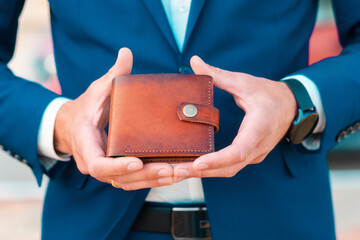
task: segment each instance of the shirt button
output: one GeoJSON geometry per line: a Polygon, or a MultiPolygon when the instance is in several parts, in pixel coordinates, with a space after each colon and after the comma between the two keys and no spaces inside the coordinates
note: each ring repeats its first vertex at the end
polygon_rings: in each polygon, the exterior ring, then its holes
{"type": "Polygon", "coordinates": [[[183,13],[188,12],[190,7],[188,2],[187,2],[183,0],[179,2],[178,7],[178,11],[183,13]]]}
{"type": "Polygon", "coordinates": [[[194,73],[191,68],[191,67],[186,65],[182,65],[179,69],[179,73],[184,74],[194,74],[194,73]]]}

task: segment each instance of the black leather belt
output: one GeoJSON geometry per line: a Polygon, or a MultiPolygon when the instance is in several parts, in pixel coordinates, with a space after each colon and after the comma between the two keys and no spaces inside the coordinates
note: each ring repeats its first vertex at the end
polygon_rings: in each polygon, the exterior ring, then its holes
{"type": "Polygon", "coordinates": [[[166,233],[170,233],[175,240],[212,240],[209,221],[206,207],[168,207],[151,205],[147,203],[145,203],[138,215],[132,227],[133,230],[166,233]]]}

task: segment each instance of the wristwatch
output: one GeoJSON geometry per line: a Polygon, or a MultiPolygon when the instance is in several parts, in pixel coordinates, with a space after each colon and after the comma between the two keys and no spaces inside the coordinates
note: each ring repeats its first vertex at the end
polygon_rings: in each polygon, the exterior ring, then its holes
{"type": "Polygon", "coordinates": [[[318,121],[319,116],[313,103],[305,87],[298,80],[294,79],[288,79],[283,81],[290,89],[293,93],[297,102],[298,112],[287,133],[285,136],[286,141],[294,144],[298,144],[302,142],[311,134],[315,127],[318,121]]]}

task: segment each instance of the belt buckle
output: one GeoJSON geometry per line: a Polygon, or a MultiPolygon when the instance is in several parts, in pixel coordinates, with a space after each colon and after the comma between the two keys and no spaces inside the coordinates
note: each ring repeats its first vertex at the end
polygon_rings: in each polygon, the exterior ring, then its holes
{"type": "Polygon", "coordinates": [[[208,219],[207,211],[206,207],[175,207],[172,209],[171,220],[171,233],[174,240],[211,240],[213,239],[211,235],[210,226],[208,219]]]}

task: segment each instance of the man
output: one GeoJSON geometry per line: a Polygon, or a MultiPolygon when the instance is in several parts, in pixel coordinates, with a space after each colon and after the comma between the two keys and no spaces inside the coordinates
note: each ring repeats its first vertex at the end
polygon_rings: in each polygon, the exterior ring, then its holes
{"type": "MultiPolygon", "coordinates": [[[[145,212],[154,208],[163,209],[172,204],[176,207],[206,205],[210,223],[211,234],[214,239],[335,239],[333,216],[326,153],[360,117],[360,108],[352,108],[351,102],[358,102],[360,85],[359,73],[360,45],[360,3],[356,1],[333,1],[343,50],[341,55],[307,67],[309,37],[313,29],[318,1],[250,1],[216,0],[172,1],[144,0],[114,1],[76,0],[50,1],[51,18],[56,64],[64,98],[14,76],[6,66],[13,53],[17,23],[24,1],[1,1],[0,19],[0,85],[1,113],[0,143],[12,152],[19,155],[32,169],[40,185],[43,172],[51,178],[45,200],[42,231],[44,239],[171,239],[170,232],[160,233],[155,224],[161,216],[159,210],[150,215],[151,221],[144,220],[145,212]],[[201,157],[194,162],[172,166],[168,164],[144,164],[137,158],[105,158],[106,136],[104,129],[108,120],[109,97],[112,79],[118,75],[171,72],[190,73],[191,69],[197,74],[212,75],[215,85],[215,106],[220,109],[221,117],[220,130],[216,136],[216,152],[201,157]],[[287,82],[272,81],[287,77],[287,82]],[[300,123],[310,120],[305,128],[300,123]],[[291,143],[282,141],[285,136],[291,143]]],[[[186,231],[208,229],[205,219],[181,230],[186,231]]],[[[198,217],[199,209],[180,208],[198,217]]],[[[172,222],[172,229],[179,228],[172,222]]]]}

